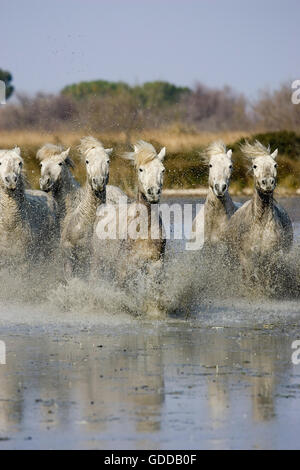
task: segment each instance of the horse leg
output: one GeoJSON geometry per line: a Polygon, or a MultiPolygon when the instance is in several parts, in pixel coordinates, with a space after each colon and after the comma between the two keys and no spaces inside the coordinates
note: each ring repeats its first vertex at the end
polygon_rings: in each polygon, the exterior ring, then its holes
{"type": "Polygon", "coordinates": [[[72,257],[68,256],[69,257],[65,257],[64,262],[63,269],[64,267],[64,276],[66,281],[69,282],[74,276],[74,260],[72,257]]]}
{"type": "Polygon", "coordinates": [[[166,315],[166,309],[163,305],[163,291],[162,287],[163,265],[162,260],[161,260],[147,264],[145,275],[146,277],[146,297],[144,305],[145,309],[147,315],[153,318],[161,318],[166,315]]]}

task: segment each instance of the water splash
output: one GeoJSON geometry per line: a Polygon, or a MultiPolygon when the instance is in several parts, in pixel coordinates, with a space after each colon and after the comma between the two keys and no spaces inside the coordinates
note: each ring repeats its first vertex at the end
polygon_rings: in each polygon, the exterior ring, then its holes
{"type": "MultiPolygon", "coordinates": [[[[284,257],[274,258],[263,288],[251,287],[245,283],[240,270],[228,264],[223,247],[213,251],[189,252],[182,250],[183,245],[170,242],[168,246],[163,276],[160,286],[160,295],[161,315],[157,315],[155,319],[167,321],[187,320],[205,325],[256,324],[275,324],[279,322],[298,322],[300,317],[299,299],[300,295],[300,247],[297,241],[290,254],[284,257]]],[[[0,269],[0,280],[2,287],[0,291],[1,323],[17,321],[26,323],[37,322],[102,322],[106,324],[121,324],[128,322],[153,319],[149,312],[151,305],[151,294],[147,276],[140,273],[125,286],[120,287],[109,278],[104,277],[87,281],[76,279],[65,283],[59,260],[55,263],[28,270],[18,271],[13,267],[0,269]]]]}

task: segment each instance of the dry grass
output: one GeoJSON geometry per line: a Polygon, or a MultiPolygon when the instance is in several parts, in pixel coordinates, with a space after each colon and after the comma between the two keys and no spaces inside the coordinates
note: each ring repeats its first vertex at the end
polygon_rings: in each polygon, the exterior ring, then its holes
{"type": "MultiPolygon", "coordinates": [[[[141,138],[152,142],[158,149],[163,146],[167,146],[167,156],[165,161],[166,171],[164,186],[167,189],[193,190],[194,191],[207,186],[207,168],[201,161],[199,157],[199,151],[212,141],[221,139],[227,144],[233,144],[243,137],[250,137],[249,133],[238,132],[200,133],[186,132],[173,126],[169,129],[145,131],[131,135],[131,143],[141,138]]],[[[85,179],[85,169],[76,149],[80,138],[90,133],[83,130],[81,133],[71,133],[57,132],[52,134],[32,131],[0,132],[0,148],[11,148],[17,145],[21,147],[28,179],[32,187],[39,188],[40,169],[35,156],[38,148],[46,142],[62,144],[67,147],[71,146],[71,156],[76,164],[74,175],[82,184],[85,179]]],[[[134,188],[136,184],[136,174],[131,164],[119,157],[125,150],[129,150],[128,135],[121,133],[93,134],[107,146],[115,148],[111,164],[110,183],[118,186],[131,196],[134,194],[134,188]]],[[[279,164],[279,172],[280,178],[278,190],[282,193],[289,194],[295,194],[299,188],[300,174],[300,160],[291,159],[286,155],[281,154],[279,164]]],[[[253,185],[252,176],[236,148],[235,169],[231,185],[231,194],[247,194],[253,185]]]]}
{"type": "MultiPolygon", "coordinates": [[[[166,146],[168,152],[185,152],[197,149],[207,145],[212,141],[221,139],[227,144],[238,140],[242,137],[246,137],[250,134],[246,132],[220,132],[216,133],[208,132],[182,132],[173,126],[162,130],[148,130],[130,134],[132,144],[137,140],[141,139],[154,142],[162,146],[166,146]]],[[[33,146],[38,147],[46,142],[53,143],[60,143],[66,146],[73,146],[78,144],[79,139],[90,132],[84,130],[80,133],[63,132],[47,133],[36,131],[26,131],[0,131],[0,148],[11,147],[17,145],[21,147],[33,146]]],[[[121,145],[126,145],[128,138],[124,132],[114,133],[97,134],[96,136],[106,143],[110,142],[121,145]]]]}

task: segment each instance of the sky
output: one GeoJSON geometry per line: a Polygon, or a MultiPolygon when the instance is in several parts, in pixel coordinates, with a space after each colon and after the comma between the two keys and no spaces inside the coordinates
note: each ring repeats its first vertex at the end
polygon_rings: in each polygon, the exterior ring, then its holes
{"type": "Polygon", "coordinates": [[[58,92],[67,84],[98,79],[117,81],[121,80],[133,84],[156,80],[166,80],[178,85],[192,86],[198,81],[210,87],[221,87],[228,85],[251,98],[261,89],[278,87],[283,81],[300,79],[300,0],[8,0],[0,0],[1,25],[0,32],[0,68],[8,70],[13,74],[16,90],[30,94],[38,92],[58,92]]]}

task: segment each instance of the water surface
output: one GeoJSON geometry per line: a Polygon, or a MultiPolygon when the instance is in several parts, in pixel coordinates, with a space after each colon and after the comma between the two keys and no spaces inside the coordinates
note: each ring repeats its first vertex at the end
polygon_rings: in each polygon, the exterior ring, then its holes
{"type": "MultiPolygon", "coordinates": [[[[292,342],[300,337],[300,306],[297,298],[273,299],[225,295],[205,297],[198,285],[199,292],[186,291],[186,297],[194,296],[196,303],[189,304],[181,293],[183,313],[165,320],[151,321],[142,317],[137,318],[129,312],[136,299],[126,299],[122,293],[110,289],[109,285],[99,286],[99,291],[74,283],[69,290],[53,289],[47,301],[39,301],[30,290],[21,302],[16,301],[20,284],[4,285],[8,293],[0,299],[0,340],[5,341],[7,349],[7,365],[0,365],[0,449],[56,448],[155,449],[230,449],[257,449],[300,448],[300,366],[292,363],[292,342]],[[69,308],[61,308],[65,302],[69,308]]],[[[176,257],[186,259],[181,242],[170,242],[168,253],[176,268],[166,281],[170,303],[181,285],[187,288],[192,276],[203,276],[200,266],[177,263],[176,257]]],[[[299,198],[282,199],[293,219],[298,244],[300,219],[299,198]]]]}

